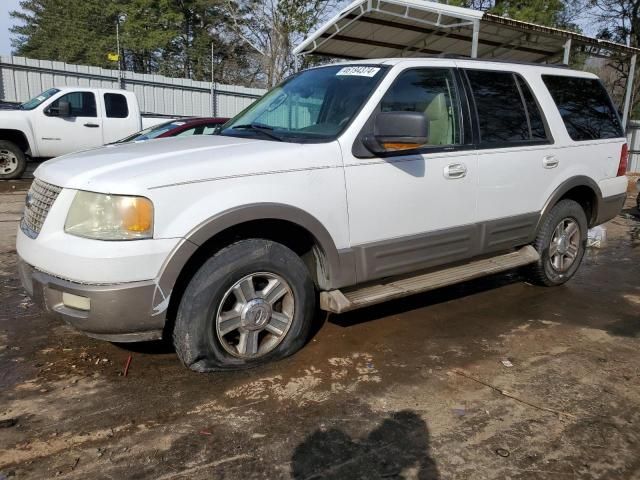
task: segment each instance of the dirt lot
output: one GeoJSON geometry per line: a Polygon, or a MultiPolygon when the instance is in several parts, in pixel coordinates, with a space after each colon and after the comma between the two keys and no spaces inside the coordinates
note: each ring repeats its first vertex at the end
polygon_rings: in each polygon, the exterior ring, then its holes
{"type": "Polygon", "coordinates": [[[293,357],[276,364],[246,372],[202,375],[181,368],[172,350],[158,343],[124,347],[89,339],[57,321],[46,319],[22,292],[15,271],[14,235],[27,183],[5,181],[0,190],[0,479],[52,478],[83,479],[256,479],[623,479],[640,478],[640,216],[631,208],[607,225],[610,243],[605,250],[591,250],[576,278],[564,287],[548,289],[527,285],[514,273],[476,281],[347,315],[328,317],[308,346],[293,357]],[[133,358],[126,378],[121,372],[130,354],[133,358]]]}

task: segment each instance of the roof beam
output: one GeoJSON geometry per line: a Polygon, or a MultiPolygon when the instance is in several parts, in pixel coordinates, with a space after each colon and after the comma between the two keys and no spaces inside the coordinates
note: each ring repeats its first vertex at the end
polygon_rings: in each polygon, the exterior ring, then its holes
{"type": "MultiPolygon", "coordinates": [[[[446,35],[450,38],[457,40],[465,41],[471,43],[471,37],[455,33],[440,31],[423,27],[396,22],[389,20],[375,18],[363,17],[359,18],[359,22],[363,23],[400,29],[426,34],[433,34],[441,37],[446,35]]],[[[520,46],[513,49],[516,50],[539,55],[548,55],[554,52],[527,47],[520,46]]],[[[500,46],[502,42],[479,38],[478,41],[479,45],[496,46],[500,46]]],[[[352,16],[348,14],[346,18],[350,18],[352,16]]],[[[404,45],[402,49],[406,48],[404,45]]]]}
{"type": "MultiPolygon", "coordinates": [[[[341,35],[333,35],[332,38],[336,40],[341,41],[360,44],[369,46],[373,46],[395,50],[404,50],[418,52],[418,51],[436,55],[442,53],[439,51],[422,48],[412,47],[407,49],[404,45],[386,42],[379,41],[341,35]]],[[[328,38],[330,35],[324,34],[319,38],[328,38]]]]}

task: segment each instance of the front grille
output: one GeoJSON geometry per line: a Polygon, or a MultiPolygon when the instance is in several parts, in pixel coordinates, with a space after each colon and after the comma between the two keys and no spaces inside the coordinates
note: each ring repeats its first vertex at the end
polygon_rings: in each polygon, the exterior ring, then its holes
{"type": "Polygon", "coordinates": [[[21,224],[22,231],[31,238],[37,237],[48,214],[51,207],[62,189],[62,188],[49,184],[38,179],[35,179],[32,184],[27,194],[23,218],[21,224]]]}

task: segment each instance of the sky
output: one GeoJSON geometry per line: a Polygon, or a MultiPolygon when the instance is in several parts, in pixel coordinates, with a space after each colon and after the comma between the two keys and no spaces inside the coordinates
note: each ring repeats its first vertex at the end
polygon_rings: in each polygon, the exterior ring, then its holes
{"type": "Polygon", "coordinates": [[[0,0],[0,55],[10,55],[11,47],[9,33],[9,29],[12,24],[11,20],[9,16],[9,12],[18,8],[19,4],[19,0],[0,0]]]}

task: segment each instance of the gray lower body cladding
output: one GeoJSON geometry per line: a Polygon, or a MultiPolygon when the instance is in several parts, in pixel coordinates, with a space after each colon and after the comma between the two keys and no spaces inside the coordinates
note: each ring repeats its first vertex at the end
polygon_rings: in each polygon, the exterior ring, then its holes
{"type": "Polygon", "coordinates": [[[75,328],[92,337],[114,342],[131,342],[161,339],[165,321],[165,305],[169,303],[160,298],[156,282],[150,281],[108,285],[87,285],[61,279],[37,270],[19,258],[18,268],[21,280],[24,288],[38,306],[51,316],[61,319],[75,328]],[[88,298],[90,306],[88,310],[73,308],[63,304],[63,293],[88,298]]]}

